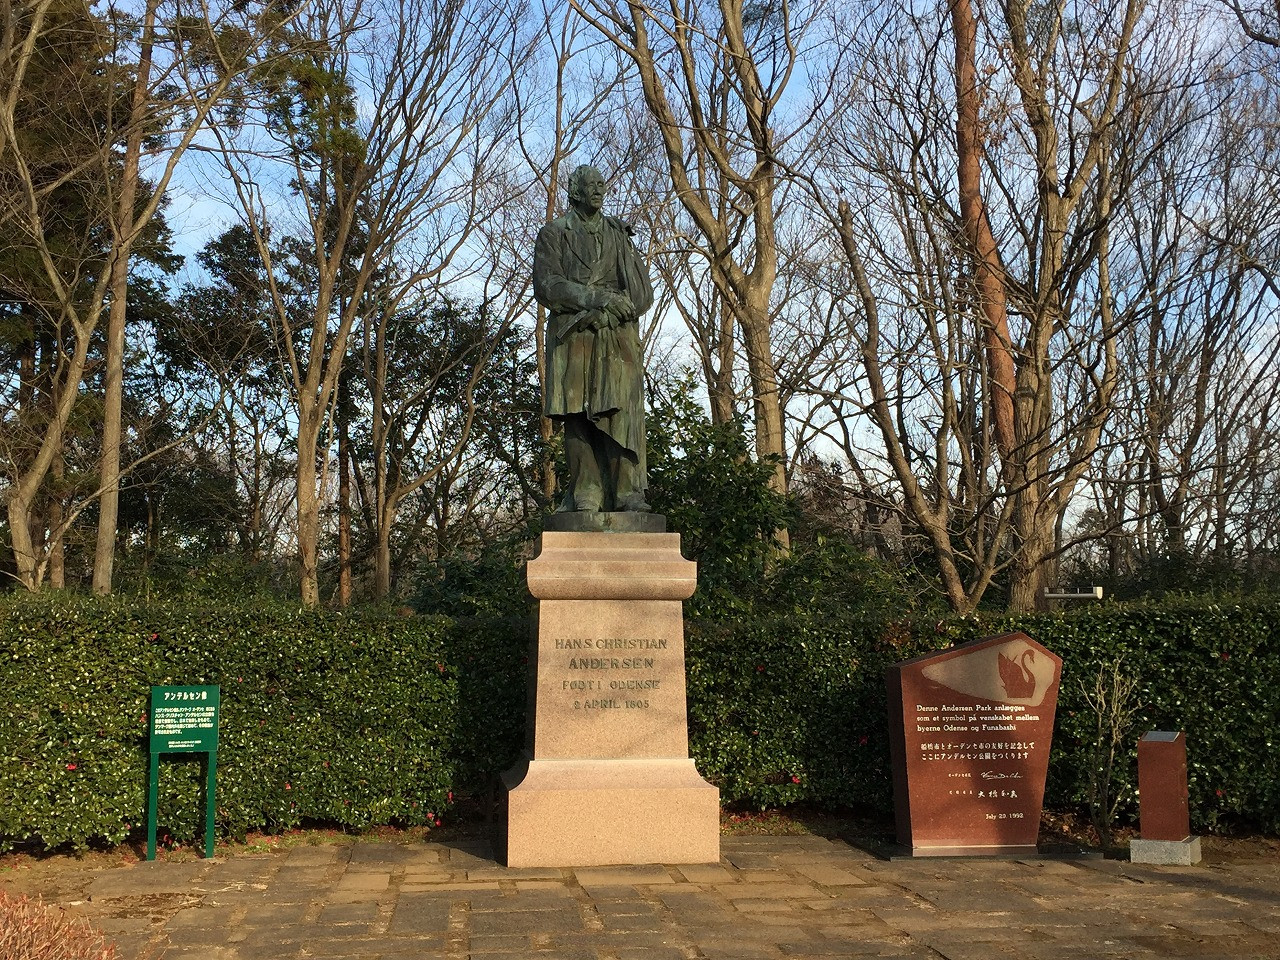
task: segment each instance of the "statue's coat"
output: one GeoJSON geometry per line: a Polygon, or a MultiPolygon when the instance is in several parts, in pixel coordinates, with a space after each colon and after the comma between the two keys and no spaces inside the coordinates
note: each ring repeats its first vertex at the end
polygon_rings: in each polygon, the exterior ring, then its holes
{"type": "Polygon", "coordinates": [[[637,317],[653,306],[653,290],[646,268],[621,219],[601,215],[595,234],[577,211],[573,210],[540,228],[536,243],[533,270],[534,294],[549,312],[546,333],[547,387],[543,408],[550,418],[585,413],[597,427],[638,458],[640,476],[645,476],[645,441],[643,417],[643,367],[637,322],[627,322],[610,328],[602,319],[601,309],[619,290],[631,297],[637,317]]]}

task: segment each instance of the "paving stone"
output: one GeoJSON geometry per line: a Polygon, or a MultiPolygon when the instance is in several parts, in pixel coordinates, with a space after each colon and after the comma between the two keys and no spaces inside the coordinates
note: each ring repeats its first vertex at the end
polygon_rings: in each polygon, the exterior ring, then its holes
{"type": "Polygon", "coordinates": [[[235,952],[236,960],[286,960],[299,956],[301,948],[299,944],[261,943],[254,943],[244,942],[236,945],[235,952]]]}
{"type": "Polygon", "coordinates": [[[605,930],[611,932],[632,932],[661,930],[667,928],[670,924],[654,912],[643,914],[608,914],[601,917],[602,922],[605,930]]]}
{"type": "Polygon", "coordinates": [[[510,868],[495,864],[487,863],[481,866],[477,866],[466,871],[467,879],[482,880],[551,880],[564,882],[566,873],[571,872],[558,868],[510,868]]]}
{"type": "Polygon", "coordinates": [[[337,861],[339,859],[345,860],[350,854],[351,847],[331,845],[301,845],[291,848],[286,855],[285,862],[291,867],[310,866],[337,861]]]}
{"type": "Polygon", "coordinates": [[[601,916],[656,916],[660,910],[659,904],[644,900],[631,899],[629,900],[599,900],[593,901],[597,913],[601,916]]]}
{"type": "Polygon", "coordinates": [[[661,889],[656,892],[657,897],[676,917],[689,918],[706,922],[732,915],[734,910],[729,902],[711,894],[679,888],[675,890],[661,889]]]}
{"type": "Polygon", "coordinates": [[[662,885],[672,884],[676,882],[666,867],[661,865],[642,865],[636,866],[577,868],[574,872],[577,881],[583,888],[594,887],[611,887],[662,885]]]}
{"type": "Polygon", "coordinates": [[[137,895],[190,894],[205,870],[216,870],[216,863],[201,861],[194,863],[177,863],[145,862],[129,865],[103,872],[89,885],[88,892],[92,899],[112,899],[137,895]]]}
{"type": "Polygon", "coordinates": [[[192,906],[180,910],[165,923],[165,929],[170,931],[183,930],[216,928],[220,933],[224,932],[238,908],[226,907],[202,907],[192,906]]]}
{"type": "Polygon", "coordinates": [[[702,957],[712,960],[774,960],[784,955],[778,946],[754,945],[745,944],[735,941],[716,941],[710,942],[698,941],[697,945],[702,957]]]}
{"type": "MultiPolygon", "coordinates": [[[[342,847],[302,847],[258,857],[92,869],[77,885],[63,876],[46,888],[47,898],[90,920],[117,940],[120,960],[301,960],[309,956],[367,960],[508,960],[669,960],[689,957],[788,960],[875,956],[939,960],[1180,960],[1276,960],[1280,920],[1280,873],[1270,864],[1215,864],[1198,868],[1135,867],[1131,864],[1040,861],[876,861],[852,848],[820,838],[725,838],[723,861],[717,865],[508,870],[494,863],[486,845],[358,843],[342,847]]],[[[42,893],[38,877],[21,885],[23,892],[42,893]]],[[[18,890],[7,875],[0,885],[18,890]]]]}
{"type": "Polygon", "coordinates": [[[272,883],[269,888],[269,900],[278,903],[304,903],[324,893],[330,888],[323,878],[301,880],[290,875],[281,877],[272,883]]]}
{"type": "Polygon", "coordinates": [[[351,868],[346,871],[337,882],[333,889],[340,891],[346,890],[379,891],[385,890],[389,885],[391,876],[390,872],[384,870],[368,871],[351,868]]]}
{"type": "MultiPolygon", "coordinates": [[[[658,929],[642,930],[616,930],[594,931],[584,935],[574,935],[578,938],[575,942],[592,945],[605,952],[616,951],[624,948],[637,949],[648,947],[654,948],[675,946],[685,942],[690,938],[690,932],[676,925],[668,924],[658,929]]],[[[570,942],[567,933],[556,937],[558,943],[570,942]]]]}
{"type": "Polygon", "coordinates": [[[103,930],[107,935],[107,941],[116,947],[116,956],[122,960],[126,958],[140,958],[144,956],[150,946],[152,935],[148,932],[142,933],[112,932],[103,930]]]}
{"type": "Polygon", "coordinates": [[[388,932],[393,934],[420,933],[438,933],[442,935],[449,931],[450,900],[435,896],[412,893],[402,893],[395,906],[388,932]]]}
{"type": "Polygon", "coordinates": [[[377,918],[379,910],[378,904],[374,903],[361,902],[359,903],[332,903],[324,906],[318,920],[319,924],[328,926],[348,924],[360,924],[367,926],[377,918]]]}
{"type": "Polygon", "coordinates": [[[810,884],[791,882],[762,882],[758,883],[724,884],[714,886],[715,892],[731,901],[763,899],[780,900],[803,898],[819,898],[821,892],[810,884]]]}
{"type": "Polygon", "coordinates": [[[264,889],[267,883],[281,867],[280,861],[255,859],[244,863],[234,860],[218,864],[203,878],[201,886],[211,894],[249,889],[264,889]]]}
{"type": "Polygon", "coordinates": [[[439,847],[418,843],[409,844],[388,842],[384,843],[371,842],[356,844],[351,847],[348,862],[352,871],[367,868],[377,871],[384,870],[389,866],[406,867],[410,865],[435,864],[441,861],[442,851],[439,847]]]}
{"type": "Polygon", "coordinates": [[[119,935],[149,933],[156,923],[151,916],[134,914],[130,912],[118,913],[111,911],[94,910],[80,914],[97,929],[107,933],[113,933],[119,935]]]}
{"type": "Polygon", "coordinates": [[[920,949],[907,941],[900,943],[887,943],[882,939],[850,937],[846,938],[826,938],[792,942],[782,942],[778,945],[784,955],[790,958],[817,958],[879,956],[902,956],[904,952],[920,949]]]}
{"type": "Polygon", "coordinates": [[[563,880],[552,880],[533,879],[529,880],[515,880],[514,884],[517,892],[534,894],[542,893],[553,895],[572,897],[576,896],[576,892],[563,880]]]}
{"type": "Polygon", "coordinates": [[[239,960],[240,956],[236,947],[230,947],[201,945],[197,946],[171,945],[163,950],[159,956],[166,960],[239,960]]]}
{"type": "Polygon", "coordinates": [[[473,938],[487,936],[510,934],[577,932],[585,929],[581,912],[575,905],[572,909],[562,909],[550,911],[527,911],[472,913],[470,918],[471,934],[473,938]]]}
{"type": "Polygon", "coordinates": [[[496,864],[492,844],[488,841],[449,841],[439,845],[442,852],[446,854],[449,862],[474,862],[477,867],[486,864],[492,865],[496,864]]]}
{"type": "Polygon", "coordinates": [[[300,953],[301,957],[321,957],[345,960],[378,960],[381,954],[381,946],[379,941],[367,938],[358,940],[354,939],[332,939],[310,940],[304,943],[300,953]]]}
{"type": "Polygon", "coordinates": [[[1021,960],[1023,954],[1020,946],[987,942],[963,942],[940,944],[932,943],[928,944],[938,955],[949,960],[1021,960]]]}
{"type": "Polygon", "coordinates": [[[458,960],[460,956],[465,957],[443,945],[439,946],[428,946],[418,940],[390,940],[384,939],[379,942],[380,960],[432,960],[436,958],[458,960]]]}
{"type": "Polygon", "coordinates": [[[976,884],[958,884],[925,892],[920,894],[940,910],[973,914],[995,912],[1002,914],[1014,913],[1029,914],[1042,910],[1042,905],[1029,896],[994,885],[976,884]]]}
{"type": "Polygon", "coordinates": [[[282,925],[252,926],[242,925],[239,931],[244,937],[240,944],[258,945],[273,944],[298,944],[314,933],[314,924],[291,923],[282,925]]]}
{"type": "Polygon", "coordinates": [[[704,865],[681,865],[676,868],[689,883],[699,884],[710,883],[724,883],[733,882],[739,879],[736,874],[727,867],[720,864],[708,864],[704,865]]]}
{"type": "Polygon", "coordinates": [[[552,890],[542,889],[530,891],[517,890],[498,898],[489,898],[473,904],[472,910],[477,913],[496,910],[501,912],[548,911],[575,909],[579,892],[565,887],[552,890]]]}
{"type": "Polygon", "coordinates": [[[795,872],[815,883],[825,886],[865,885],[869,882],[864,878],[856,875],[843,868],[827,864],[815,864],[810,866],[800,865],[793,868],[795,872]]]}
{"type": "Polygon", "coordinates": [[[264,902],[264,898],[260,898],[245,913],[242,922],[246,925],[255,927],[274,928],[301,923],[310,908],[309,902],[288,902],[280,903],[264,902]]]}
{"type": "Polygon", "coordinates": [[[1247,927],[1268,933],[1276,934],[1280,934],[1280,915],[1264,915],[1260,916],[1250,916],[1242,917],[1242,921],[1247,927]]]}
{"type": "Polygon", "coordinates": [[[754,850],[724,853],[724,858],[740,871],[751,870],[773,870],[779,868],[779,862],[775,856],[754,850]]]}
{"type": "Polygon", "coordinates": [[[440,889],[442,884],[461,882],[465,880],[462,876],[451,873],[446,873],[435,877],[425,877],[420,875],[413,877],[406,876],[400,885],[400,891],[405,892],[429,892],[440,889]]]}

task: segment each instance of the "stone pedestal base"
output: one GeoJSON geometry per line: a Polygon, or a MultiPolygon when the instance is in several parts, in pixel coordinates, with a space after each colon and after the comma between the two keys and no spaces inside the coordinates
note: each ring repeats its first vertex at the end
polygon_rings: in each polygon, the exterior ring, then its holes
{"type": "Polygon", "coordinates": [[[664,863],[711,863],[719,860],[719,791],[700,777],[688,753],[682,601],[694,593],[697,565],[681,557],[679,535],[656,532],[547,531],[527,569],[528,586],[537,603],[537,632],[530,649],[530,695],[526,760],[504,773],[506,829],[498,844],[511,867],[560,867],[664,863]]]}
{"type": "Polygon", "coordinates": [[[1135,839],[1130,841],[1130,862],[1158,865],[1176,865],[1189,866],[1201,862],[1201,845],[1199,836],[1192,836],[1180,841],[1135,839]]]}
{"type": "Polygon", "coordinates": [[[942,845],[920,846],[903,849],[910,858],[972,858],[979,857],[1010,858],[1035,857],[1038,853],[1038,848],[1035,844],[1027,845],[1010,844],[996,845],[942,845]]]}
{"type": "Polygon", "coordinates": [[[534,760],[509,770],[503,777],[507,804],[506,863],[512,867],[555,865],[567,867],[651,863],[687,864],[716,862],[719,858],[719,815],[718,790],[699,777],[692,760],[534,760]]]}

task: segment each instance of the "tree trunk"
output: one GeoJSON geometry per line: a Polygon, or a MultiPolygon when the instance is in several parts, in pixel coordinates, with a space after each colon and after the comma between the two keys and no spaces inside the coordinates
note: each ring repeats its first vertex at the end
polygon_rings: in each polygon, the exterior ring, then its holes
{"type": "Polygon", "coordinates": [[[378,599],[387,599],[391,594],[391,554],[390,537],[395,520],[396,508],[394,504],[389,503],[379,512],[380,520],[378,524],[375,579],[375,592],[378,599]]]}
{"type": "Polygon", "coordinates": [[[65,561],[64,532],[61,528],[64,520],[63,493],[62,487],[65,476],[65,459],[60,452],[55,458],[51,467],[53,482],[49,497],[48,514],[48,522],[50,531],[49,554],[49,574],[50,586],[56,589],[65,589],[65,561]]]}
{"type": "Polygon", "coordinates": [[[1043,491],[1035,491],[1034,486],[1017,494],[1013,523],[1016,545],[1016,552],[1011,568],[1009,611],[1013,613],[1025,613],[1045,610],[1049,607],[1044,595],[1051,566],[1047,559],[1053,555],[1056,521],[1056,512],[1046,507],[1043,491]]]}
{"type": "Polygon", "coordinates": [[[981,188],[981,175],[984,152],[980,114],[980,96],[976,68],[977,23],[969,0],[951,0],[952,23],[955,35],[956,133],[959,196],[962,224],[975,266],[974,280],[983,316],[983,335],[988,367],[990,397],[995,435],[1002,462],[1006,463],[1016,444],[1014,423],[1015,367],[1007,315],[1007,300],[1004,269],[986,211],[981,188]]]}
{"type": "Polygon", "coordinates": [[[723,296],[714,301],[719,305],[718,336],[713,348],[716,355],[714,364],[710,356],[711,350],[704,350],[704,374],[707,384],[711,420],[713,424],[722,425],[733,421],[735,414],[735,397],[733,388],[734,352],[734,341],[733,336],[734,316],[723,296]]]}
{"type": "Polygon", "coordinates": [[[339,498],[338,533],[339,575],[338,606],[342,609],[349,607],[352,599],[351,538],[351,490],[349,428],[349,376],[345,370],[339,379],[339,394],[337,403],[336,420],[338,439],[339,498]]]}
{"type": "Polygon", "coordinates": [[[135,231],[135,212],[143,131],[142,121],[147,104],[157,0],[148,0],[145,10],[140,55],[121,175],[115,227],[118,232],[115,238],[110,280],[111,301],[106,334],[106,356],[100,478],[101,492],[92,588],[95,594],[104,595],[111,592],[117,532],[122,432],[123,368],[129,259],[135,231]]]}
{"type": "Polygon", "coordinates": [[[318,428],[310,411],[300,411],[296,476],[297,526],[300,589],[301,601],[306,608],[317,608],[320,603],[318,576],[319,504],[318,486],[319,477],[316,465],[318,442],[318,428]]]}
{"type": "Polygon", "coordinates": [[[122,431],[123,359],[125,332],[125,299],[127,292],[127,275],[128,253],[121,249],[113,266],[111,283],[112,299],[108,322],[100,471],[101,488],[92,587],[94,594],[105,595],[111,592],[116,541],[117,537],[122,431]]]}
{"type": "Polygon", "coordinates": [[[39,589],[43,578],[43,565],[40,560],[38,549],[31,536],[31,506],[29,500],[18,490],[13,490],[8,499],[8,514],[12,547],[18,582],[29,591],[34,592],[39,589]]]}
{"type": "MultiPolygon", "coordinates": [[[[754,401],[757,457],[762,461],[772,459],[773,467],[769,485],[775,492],[785,495],[787,491],[785,437],[776,372],[771,351],[770,332],[766,310],[761,317],[755,310],[749,318],[744,314],[740,319],[754,401]]],[[[789,531],[781,527],[774,534],[783,551],[789,550],[789,531]]]]}

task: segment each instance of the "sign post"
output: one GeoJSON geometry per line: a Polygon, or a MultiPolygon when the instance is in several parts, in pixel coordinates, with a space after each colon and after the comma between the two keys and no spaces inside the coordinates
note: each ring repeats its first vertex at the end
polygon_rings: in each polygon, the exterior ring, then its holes
{"type": "Polygon", "coordinates": [[[156,848],[159,759],[161,754],[200,752],[206,755],[207,773],[205,803],[206,810],[205,857],[212,858],[214,849],[217,740],[220,709],[220,686],[152,686],[151,691],[150,714],[150,763],[149,772],[147,861],[154,861],[156,848]]]}

